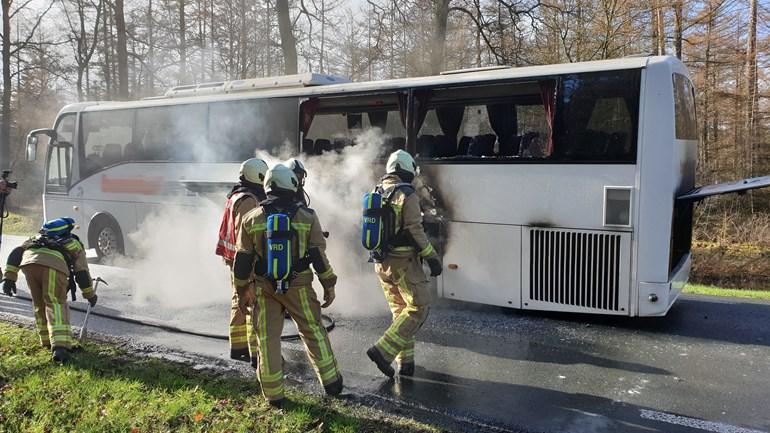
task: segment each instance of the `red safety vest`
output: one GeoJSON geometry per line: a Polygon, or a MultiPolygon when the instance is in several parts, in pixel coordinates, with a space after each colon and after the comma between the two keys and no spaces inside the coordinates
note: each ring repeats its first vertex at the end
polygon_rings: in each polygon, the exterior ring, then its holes
{"type": "Polygon", "coordinates": [[[258,201],[254,194],[247,192],[236,192],[227,200],[222,219],[219,232],[219,238],[216,249],[216,255],[222,256],[225,260],[231,262],[234,260],[236,251],[236,238],[235,215],[234,208],[236,204],[241,198],[250,197],[256,201],[258,201]]]}

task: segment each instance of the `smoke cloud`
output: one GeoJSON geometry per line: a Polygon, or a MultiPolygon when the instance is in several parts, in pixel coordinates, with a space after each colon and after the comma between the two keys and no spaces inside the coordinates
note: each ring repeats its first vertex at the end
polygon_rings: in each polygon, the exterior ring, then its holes
{"type": "MultiPolygon", "coordinates": [[[[225,198],[217,196],[217,202],[202,197],[198,207],[172,205],[165,206],[149,216],[141,225],[140,230],[128,235],[128,239],[136,248],[136,258],[119,260],[114,263],[133,268],[134,300],[139,303],[156,302],[171,309],[179,309],[212,304],[228,305],[231,293],[229,270],[214,252],[225,198]]],[[[377,127],[363,132],[355,138],[356,145],[347,147],[339,152],[327,152],[320,156],[300,157],[308,172],[306,190],[310,197],[310,205],[318,215],[324,230],[330,233],[327,243],[327,255],[339,278],[336,290],[336,300],[328,311],[350,317],[356,317],[387,313],[387,305],[367,253],[360,244],[361,199],[377,182],[384,169],[378,157],[386,138],[377,127]]],[[[257,149],[256,156],[265,160],[269,166],[284,162],[292,155],[289,151],[283,151],[276,155],[257,149]]],[[[321,298],[323,290],[317,282],[315,288],[321,298]]]]}
{"type": "Polygon", "coordinates": [[[140,230],[128,235],[129,241],[135,245],[138,258],[126,264],[133,269],[134,301],[140,303],[154,302],[172,309],[182,309],[202,305],[228,303],[231,295],[228,269],[219,256],[214,255],[222,209],[211,201],[203,199],[200,206],[195,208],[170,205],[148,216],[140,230]]]}

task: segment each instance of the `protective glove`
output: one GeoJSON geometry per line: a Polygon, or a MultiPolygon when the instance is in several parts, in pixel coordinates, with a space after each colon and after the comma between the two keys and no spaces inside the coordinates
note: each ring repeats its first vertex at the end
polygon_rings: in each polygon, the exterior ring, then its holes
{"type": "Polygon", "coordinates": [[[17,282],[6,279],[3,280],[3,285],[2,289],[4,294],[7,296],[14,296],[17,292],[16,283],[17,282]]]}
{"type": "Polygon", "coordinates": [[[430,269],[430,276],[433,277],[439,276],[442,272],[442,264],[440,260],[436,257],[432,257],[427,259],[427,262],[430,269]]]}
{"type": "Polygon", "coordinates": [[[93,307],[97,304],[98,297],[95,293],[93,296],[87,299],[87,300],[92,308],[93,307]]]}
{"type": "Polygon", "coordinates": [[[335,288],[337,281],[337,275],[323,279],[319,279],[324,289],[324,303],[320,306],[325,309],[331,305],[335,298],[335,288]]]}
{"type": "Polygon", "coordinates": [[[238,305],[240,310],[246,314],[249,314],[249,309],[253,307],[256,302],[256,292],[253,284],[248,284],[250,285],[244,287],[238,288],[236,290],[238,297],[238,305]]]}
{"type": "Polygon", "coordinates": [[[330,306],[334,300],[336,296],[335,295],[335,291],[334,287],[324,288],[324,302],[321,306],[321,308],[326,308],[330,306]]]}

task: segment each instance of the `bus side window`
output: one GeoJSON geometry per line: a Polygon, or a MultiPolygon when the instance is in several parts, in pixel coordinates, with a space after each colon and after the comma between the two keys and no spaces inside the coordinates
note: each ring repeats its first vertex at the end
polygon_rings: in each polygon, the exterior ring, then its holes
{"type": "Polygon", "coordinates": [[[560,89],[557,93],[557,111],[554,123],[554,154],[552,159],[568,161],[591,162],[595,161],[634,162],[636,158],[636,147],[639,100],[639,71],[612,71],[611,72],[570,74],[562,77],[560,89]]]}
{"type": "Polygon", "coordinates": [[[694,98],[694,91],[690,81],[686,76],[676,73],[673,76],[674,97],[675,107],[675,122],[676,138],[684,140],[698,140],[697,129],[696,108],[694,98]]]}
{"type": "Polygon", "coordinates": [[[82,114],[81,133],[83,150],[80,154],[80,169],[82,179],[106,168],[130,160],[130,152],[125,152],[132,140],[133,122],[133,110],[116,110],[112,111],[86,112],[82,114]]]}

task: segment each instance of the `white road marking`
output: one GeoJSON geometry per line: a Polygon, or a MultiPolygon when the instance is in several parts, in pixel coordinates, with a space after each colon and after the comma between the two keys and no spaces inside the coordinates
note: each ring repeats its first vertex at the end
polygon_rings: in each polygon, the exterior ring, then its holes
{"type": "Polygon", "coordinates": [[[767,433],[757,430],[749,429],[718,422],[706,421],[698,419],[675,415],[651,410],[641,409],[640,416],[645,419],[663,422],[716,433],[767,433]]]}

